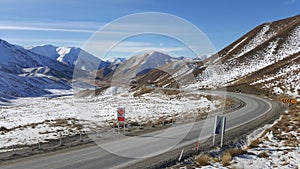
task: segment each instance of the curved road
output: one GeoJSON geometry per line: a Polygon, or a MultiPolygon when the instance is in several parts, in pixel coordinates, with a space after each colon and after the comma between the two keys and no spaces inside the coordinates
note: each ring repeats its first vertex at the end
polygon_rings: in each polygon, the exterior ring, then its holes
{"type": "MultiPolygon", "coordinates": [[[[5,164],[1,164],[0,168],[7,169],[39,169],[41,168],[46,169],[51,168],[70,169],[77,168],[75,169],[120,168],[125,167],[128,165],[143,161],[143,157],[148,157],[162,153],[173,149],[182,147],[196,142],[200,136],[201,141],[209,137],[210,137],[213,129],[214,117],[210,116],[204,121],[198,121],[194,123],[182,124],[176,124],[163,132],[159,131],[134,137],[123,137],[107,143],[102,143],[100,148],[97,146],[91,146],[76,150],[56,152],[56,153],[43,154],[8,162],[5,164]],[[199,131],[202,127],[202,132],[199,131]],[[117,156],[121,154],[123,156],[117,156]]],[[[226,127],[226,131],[236,128],[253,120],[259,118],[264,117],[265,114],[272,110],[281,108],[277,102],[274,102],[251,95],[241,94],[226,92],[227,96],[234,97],[243,101],[246,103],[244,107],[224,115],[227,117],[226,127]]],[[[222,92],[217,93],[222,95],[222,92]]]]}

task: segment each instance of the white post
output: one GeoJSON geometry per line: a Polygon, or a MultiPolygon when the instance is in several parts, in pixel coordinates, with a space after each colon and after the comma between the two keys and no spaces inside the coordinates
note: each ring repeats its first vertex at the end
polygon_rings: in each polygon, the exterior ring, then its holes
{"type": "Polygon", "coordinates": [[[182,149],[182,150],[179,157],[178,161],[180,162],[183,154],[184,149],[182,149]]]}
{"type": "Polygon", "coordinates": [[[215,133],[216,127],[217,123],[216,125],[217,121],[217,114],[215,117],[214,127],[213,134],[213,147],[215,143],[215,133]]]}
{"type": "Polygon", "coordinates": [[[221,137],[221,141],[220,146],[221,148],[223,144],[223,140],[225,129],[225,119],[226,119],[224,115],[222,118],[222,126],[221,137]]]}

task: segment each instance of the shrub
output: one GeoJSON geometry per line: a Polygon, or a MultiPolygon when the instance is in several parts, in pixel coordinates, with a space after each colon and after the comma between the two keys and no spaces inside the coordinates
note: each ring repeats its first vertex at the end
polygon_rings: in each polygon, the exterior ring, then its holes
{"type": "Polygon", "coordinates": [[[243,149],[239,148],[234,148],[236,149],[229,149],[225,151],[230,154],[231,154],[232,157],[241,155],[247,153],[247,151],[243,149]]]}
{"type": "Polygon", "coordinates": [[[249,148],[255,148],[260,147],[258,145],[262,142],[258,139],[256,139],[250,143],[249,148]]]}
{"type": "Polygon", "coordinates": [[[196,161],[199,166],[204,166],[209,164],[210,157],[207,155],[200,155],[196,157],[196,161]]]}
{"type": "Polygon", "coordinates": [[[268,158],[270,156],[265,152],[261,152],[257,155],[261,158],[268,158]]]}
{"type": "Polygon", "coordinates": [[[225,152],[222,157],[222,158],[221,162],[223,166],[228,166],[229,165],[231,160],[232,160],[232,157],[230,153],[226,152],[225,152]]]}

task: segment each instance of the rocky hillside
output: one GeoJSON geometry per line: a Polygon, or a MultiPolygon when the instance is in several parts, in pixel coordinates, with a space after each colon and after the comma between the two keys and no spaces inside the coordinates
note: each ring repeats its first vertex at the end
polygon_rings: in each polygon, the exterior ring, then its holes
{"type": "Polygon", "coordinates": [[[273,22],[263,24],[255,28],[224,49],[205,61],[206,66],[212,69],[223,70],[218,75],[218,77],[207,76],[209,68],[198,76],[199,84],[199,88],[208,85],[213,86],[217,85],[221,86],[226,85],[226,86],[237,85],[245,83],[273,94],[285,93],[293,95],[299,95],[299,90],[300,78],[299,73],[300,69],[300,15],[298,15],[293,17],[273,22]]]}

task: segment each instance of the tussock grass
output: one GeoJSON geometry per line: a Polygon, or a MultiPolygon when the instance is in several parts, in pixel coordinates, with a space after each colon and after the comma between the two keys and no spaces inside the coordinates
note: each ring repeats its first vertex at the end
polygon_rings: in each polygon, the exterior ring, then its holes
{"type": "Polygon", "coordinates": [[[268,158],[270,156],[265,152],[261,152],[257,155],[261,158],[268,158]]]}
{"type": "Polygon", "coordinates": [[[225,151],[225,152],[229,153],[232,157],[237,156],[244,154],[248,153],[247,152],[247,150],[239,148],[234,148],[236,149],[229,149],[225,151]]]}
{"type": "Polygon", "coordinates": [[[251,144],[247,147],[251,148],[255,148],[259,147],[259,145],[261,142],[259,138],[256,139],[250,143],[251,144]]]}
{"type": "Polygon", "coordinates": [[[230,154],[231,153],[225,152],[222,157],[221,160],[222,165],[224,166],[228,166],[229,165],[231,160],[232,160],[232,155],[230,154]]]}
{"type": "Polygon", "coordinates": [[[208,165],[211,157],[207,155],[200,155],[196,157],[196,162],[199,167],[202,166],[208,165]]]}

